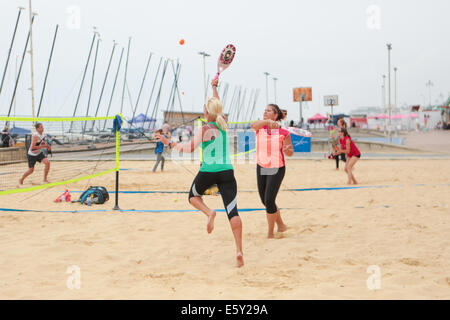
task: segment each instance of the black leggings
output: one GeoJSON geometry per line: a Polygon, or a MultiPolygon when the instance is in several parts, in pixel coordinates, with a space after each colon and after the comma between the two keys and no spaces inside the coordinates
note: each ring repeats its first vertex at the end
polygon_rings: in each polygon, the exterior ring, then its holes
{"type": "Polygon", "coordinates": [[[338,170],[339,166],[339,156],[340,156],[342,161],[345,162],[346,162],[346,157],[344,153],[342,153],[342,154],[334,156],[334,157],[336,161],[336,167],[338,170]]]}
{"type": "Polygon", "coordinates": [[[220,193],[229,219],[233,218],[234,216],[238,216],[237,203],[237,184],[235,179],[233,170],[224,170],[226,171],[214,172],[199,172],[195,178],[190,189],[189,195],[189,199],[193,197],[201,197],[207,189],[211,187],[212,185],[217,184],[220,193]]]}
{"type": "Polygon", "coordinates": [[[257,177],[258,191],[262,202],[266,208],[266,212],[269,214],[273,214],[277,212],[277,207],[275,202],[276,198],[278,192],[282,182],[285,175],[285,166],[278,168],[264,168],[258,165],[257,166],[257,177]]]}

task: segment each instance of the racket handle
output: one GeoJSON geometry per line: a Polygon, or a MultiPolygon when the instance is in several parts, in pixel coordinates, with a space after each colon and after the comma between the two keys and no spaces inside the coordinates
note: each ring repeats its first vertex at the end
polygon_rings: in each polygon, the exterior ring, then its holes
{"type": "Polygon", "coordinates": [[[214,79],[215,80],[217,80],[219,78],[219,74],[221,73],[217,73],[214,79]]]}

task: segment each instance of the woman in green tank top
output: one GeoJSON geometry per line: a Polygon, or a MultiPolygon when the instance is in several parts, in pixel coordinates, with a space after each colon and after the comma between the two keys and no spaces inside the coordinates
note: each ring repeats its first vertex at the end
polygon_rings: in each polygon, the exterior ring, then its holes
{"type": "Polygon", "coordinates": [[[214,94],[214,98],[209,99],[206,104],[204,110],[204,116],[208,122],[198,131],[190,142],[186,143],[179,143],[171,142],[163,136],[159,137],[163,143],[179,151],[191,153],[201,144],[203,153],[203,161],[200,169],[191,186],[189,194],[189,202],[197,209],[204,213],[208,217],[207,228],[207,232],[212,233],[214,226],[214,220],[216,215],[216,211],[208,207],[203,201],[202,196],[206,190],[215,184],[217,184],[231,226],[235,241],[236,247],[236,256],[237,266],[240,267],[244,265],[242,246],[242,223],[237,211],[237,186],[232,165],[229,154],[229,147],[227,133],[227,124],[222,114],[222,104],[219,98],[217,90],[218,80],[213,80],[212,85],[214,94]]]}

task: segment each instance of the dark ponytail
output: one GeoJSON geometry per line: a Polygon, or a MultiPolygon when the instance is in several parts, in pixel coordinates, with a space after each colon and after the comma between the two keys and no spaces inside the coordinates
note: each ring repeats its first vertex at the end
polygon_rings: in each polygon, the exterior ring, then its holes
{"type": "Polygon", "coordinates": [[[287,115],[287,111],[283,110],[283,111],[280,109],[278,105],[274,104],[269,104],[268,106],[272,107],[275,113],[277,113],[277,116],[276,121],[280,121],[284,119],[285,119],[286,115],[287,115]],[[284,111],[286,112],[283,112],[284,111]]]}
{"type": "Polygon", "coordinates": [[[344,133],[344,137],[349,137],[351,140],[351,137],[348,132],[346,128],[343,127],[339,130],[344,133]]]}

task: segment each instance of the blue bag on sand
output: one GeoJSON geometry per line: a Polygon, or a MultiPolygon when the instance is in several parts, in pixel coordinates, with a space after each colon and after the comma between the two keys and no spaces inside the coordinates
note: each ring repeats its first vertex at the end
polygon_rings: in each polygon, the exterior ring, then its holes
{"type": "Polygon", "coordinates": [[[105,187],[99,186],[92,186],[82,193],[78,201],[82,204],[87,204],[89,205],[93,203],[96,204],[102,204],[109,200],[109,195],[105,187]]]}

